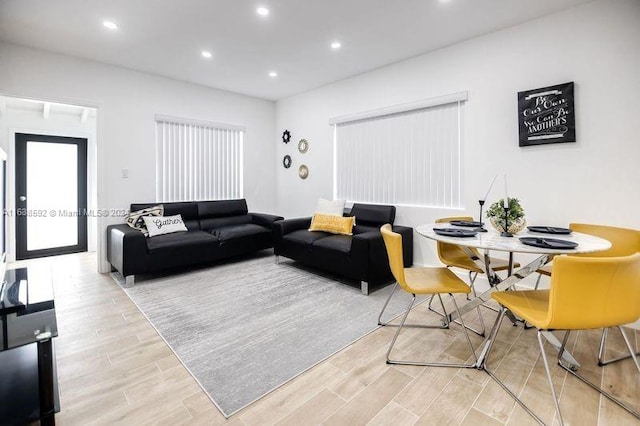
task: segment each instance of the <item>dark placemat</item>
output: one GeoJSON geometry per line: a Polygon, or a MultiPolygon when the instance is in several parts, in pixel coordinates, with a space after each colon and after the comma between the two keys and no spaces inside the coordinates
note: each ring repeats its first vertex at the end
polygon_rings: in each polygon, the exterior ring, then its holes
{"type": "Polygon", "coordinates": [[[541,248],[554,249],[574,249],[579,245],[575,242],[548,238],[523,237],[519,239],[523,244],[527,245],[541,248]]]}
{"type": "Polygon", "coordinates": [[[439,235],[445,236],[456,237],[472,237],[476,235],[478,231],[467,230],[463,229],[447,228],[433,228],[434,232],[439,235]]]}
{"type": "Polygon", "coordinates": [[[473,228],[481,227],[485,224],[484,223],[476,221],[475,221],[453,220],[455,221],[448,222],[452,225],[464,227],[475,227],[473,228]]]}
{"type": "Polygon", "coordinates": [[[529,226],[527,229],[532,232],[541,233],[551,234],[566,235],[571,234],[572,230],[567,228],[547,226],[529,226]]]}

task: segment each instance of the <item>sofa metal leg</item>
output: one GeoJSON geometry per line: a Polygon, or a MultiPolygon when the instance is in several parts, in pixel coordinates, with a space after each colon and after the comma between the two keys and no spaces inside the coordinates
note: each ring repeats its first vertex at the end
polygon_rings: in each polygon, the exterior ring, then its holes
{"type": "Polygon", "coordinates": [[[275,255],[275,264],[279,264],[280,262],[280,257],[279,255],[275,255]]]}
{"type": "Polygon", "coordinates": [[[364,281],[361,281],[361,288],[362,294],[366,295],[370,294],[369,293],[368,283],[364,281]]]}
{"type": "Polygon", "coordinates": [[[125,277],[125,287],[128,288],[133,287],[135,283],[135,275],[129,275],[125,277]]]}

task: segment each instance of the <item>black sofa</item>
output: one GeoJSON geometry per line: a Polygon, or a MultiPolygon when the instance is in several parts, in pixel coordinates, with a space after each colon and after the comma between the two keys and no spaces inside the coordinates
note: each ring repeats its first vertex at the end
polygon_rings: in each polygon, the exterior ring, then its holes
{"type": "MultiPolygon", "coordinates": [[[[278,256],[283,256],[313,267],[339,275],[360,282],[361,291],[365,294],[393,280],[384,243],[379,228],[386,223],[394,224],[396,210],[394,206],[356,204],[344,216],[355,216],[356,226],[354,226],[352,236],[331,234],[326,232],[308,231],[311,221],[311,217],[283,220],[274,223],[274,252],[278,263],[278,256]]],[[[404,267],[413,266],[413,229],[405,226],[393,226],[393,231],[401,234],[403,238],[404,267]]]]}
{"type": "Polygon", "coordinates": [[[284,219],[280,216],[248,212],[246,200],[232,200],[191,202],[131,204],[131,211],[137,211],[163,203],[165,216],[180,214],[188,231],[155,236],[150,238],[145,237],[141,232],[125,224],[113,225],[107,227],[107,258],[111,265],[125,277],[127,285],[132,285],[136,274],[153,272],[170,268],[214,261],[273,247],[273,235],[272,226],[275,221],[284,219]]]}

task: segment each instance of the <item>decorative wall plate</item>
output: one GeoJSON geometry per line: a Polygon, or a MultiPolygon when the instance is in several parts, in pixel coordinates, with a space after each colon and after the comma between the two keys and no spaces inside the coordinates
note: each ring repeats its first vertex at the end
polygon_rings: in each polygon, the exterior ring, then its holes
{"type": "Polygon", "coordinates": [[[291,156],[289,155],[285,155],[283,159],[283,165],[285,169],[287,169],[291,167],[292,161],[291,156]]]}
{"type": "Polygon", "coordinates": [[[309,142],[305,139],[301,139],[298,144],[298,149],[300,153],[305,153],[308,151],[309,147],[309,142]]]}
{"type": "Polygon", "coordinates": [[[309,174],[309,170],[307,166],[305,165],[301,165],[298,170],[299,177],[302,179],[306,179],[307,178],[309,174]]]}
{"type": "Polygon", "coordinates": [[[291,133],[288,131],[290,130],[285,130],[282,135],[282,140],[285,144],[289,143],[291,138],[291,133]]]}

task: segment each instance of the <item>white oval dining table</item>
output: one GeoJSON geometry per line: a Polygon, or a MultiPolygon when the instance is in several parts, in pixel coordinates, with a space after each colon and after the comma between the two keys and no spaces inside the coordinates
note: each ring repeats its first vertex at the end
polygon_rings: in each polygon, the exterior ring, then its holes
{"type": "MultiPolygon", "coordinates": [[[[435,232],[433,228],[445,228],[473,230],[472,229],[443,223],[419,225],[415,232],[424,237],[439,242],[457,245],[464,251],[477,266],[486,272],[490,285],[490,289],[474,297],[467,303],[460,307],[460,314],[464,314],[489,301],[493,292],[506,290],[512,288],[523,279],[550,261],[554,256],[561,255],[592,253],[606,250],[612,247],[608,240],[586,234],[575,232],[565,235],[537,233],[526,230],[511,237],[505,237],[493,229],[487,229],[487,232],[479,232],[475,235],[470,237],[456,237],[441,235],[435,232]],[[550,247],[541,248],[524,244],[520,241],[520,237],[549,238],[577,243],[577,247],[570,249],[562,249],[550,247]],[[489,251],[505,252],[509,254],[509,276],[503,279],[491,268],[489,251]],[[537,255],[534,260],[514,272],[512,267],[514,253],[537,255]],[[484,255],[478,256],[479,250],[483,251],[484,255]]],[[[499,324],[495,324],[494,328],[485,341],[484,347],[478,359],[477,368],[483,369],[488,350],[491,346],[491,340],[499,324]]],[[[561,343],[550,331],[542,333],[552,346],[559,350],[561,343]]],[[[580,365],[566,349],[562,354],[565,360],[576,368],[580,365]]],[[[451,320],[456,319],[458,315],[454,312],[449,315],[451,320]]]]}

